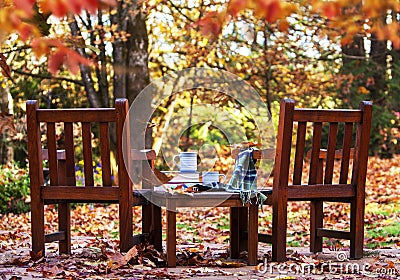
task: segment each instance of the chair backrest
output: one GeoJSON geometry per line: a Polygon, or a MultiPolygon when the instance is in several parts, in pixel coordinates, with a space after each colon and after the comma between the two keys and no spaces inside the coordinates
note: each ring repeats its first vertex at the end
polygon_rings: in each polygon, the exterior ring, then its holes
{"type": "MultiPolygon", "coordinates": [[[[295,102],[290,99],[281,100],[279,126],[278,130],[274,180],[274,195],[287,195],[287,186],[311,185],[321,187],[333,186],[334,170],[335,165],[341,171],[336,173],[338,180],[337,185],[347,185],[356,186],[356,191],[349,190],[348,194],[344,193],[345,197],[353,195],[358,191],[364,189],[366,176],[372,112],[372,103],[367,101],[361,102],[359,110],[338,109],[333,110],[313,109],[305,109],[295,108],[295,102]],[[309,153],[309,166],[305,166],[305,160],[307,140],[310,140],[311,151],[309,153]],[[324,128],[328,132],[326,146],[322,144],[322,137],[324,128]],[[309,167],[308,178],[304,179],[304,172],[309,167]],[[349,183],[349,172],[351,170],[351,182],[349,183]],[[293,172],[289,172],[292,163],[293,172]],[[337,132],[343,129],[343,134],[337,132]],[[312,137],[306,137],[309,132],[312,137]],[[343,141],[337,140],[343,136],[343,141]]],[[[301,198],[305,196],[318,197],[317,193],[310,192],[304,193],[304,189],[298,188],[298,192],[294,191],[290,193],[288,198],[301,198]]],[[[313,189],[317,191],[318,187],[313,189]]]]}
{"type": "Polygon", "coordinates": [[[101,108],[59,109],[39,109],[37,100],[28,100],[27,105],[28,155],[30,170],[31,190],[39,195],[44,184],[43,171],[43,160],[48,160],[49,182],[50,187],[76,186],[76,167],[78,162],[83,162],[83,188],[70,194],[71,189],[65,188],[65,192],[61,188],[42,191],[47,199],[64,199],[98,201],[108,200],[113,201],[118,201],[119,191],[112,188],[113,180],[111,166],[111,155],[112,145],[110,145],[110,127],[116,127],[116,160],[118,167],[118,186],[129,194],[130,181],[123,160],[122,141],[126,141],[122,135],[124,124],[128,110],[128,103],[126,99],[116,99],[115,108],[101,108]],[[93,149],[98,148],[100,156],[101,183],[94,181],[93,149]],[[95,191],[94,185],[113,190],[102,195],[95,191]],[[82,189],[93,189],[90,191],[82,191],[82,189]],[[95,133],[99,137],[94,139],[95,133]],[[112,194],[107,197],[107,193],[112,194]]]}

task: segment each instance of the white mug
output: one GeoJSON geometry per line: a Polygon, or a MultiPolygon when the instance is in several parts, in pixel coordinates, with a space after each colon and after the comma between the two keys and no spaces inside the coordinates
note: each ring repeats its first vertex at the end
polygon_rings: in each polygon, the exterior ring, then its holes
{"type": "Polygon", "coordinates": [[[227,177],[223,174],[218,173],[220,172],[209,171],[211,172],[203,172],[202,175],[202,182],[206,184],[217,183],[219,183],[220,182],[220,178],[221,176],[223,177],[223,181],[222,182],[225,182],[226,178],[227,177]]]}
{"type": "Polygon", "coordinates": [[[173,160],[174,164],[178,166],[179,170],[182,172],[196,172],[197,170],[197,152],[182,152],[178,155],[173,156],[173,160]],[[179,157],[179,164],[174,160],[178,157],[179,157]]]}

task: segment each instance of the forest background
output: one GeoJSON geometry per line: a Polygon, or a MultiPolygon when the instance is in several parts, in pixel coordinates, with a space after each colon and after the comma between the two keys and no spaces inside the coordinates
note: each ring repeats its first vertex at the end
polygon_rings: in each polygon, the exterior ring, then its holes
{"type": "MultiPolygon", "coordinates": [[[[167,0],[69,1],[10,1],[1,0],[0,64],[2,71],[0,94],[0,162],[3,170],[16,169],[22,174],[26,174],[27,154],[26,141],[25,102],[29,99],[39,99],[41,108],[112,107],[116,98],[125,97],[132,103],[135,98],[150,82],[167,74],[190,67],[210,67],[228,71],[237,75],[256,89],[267,105],[276,125],[280,99],[288,97],[295,99],[299,107],[342,108],[357,108],[360,100],[371,100],[374,104],[370,154],[382,158],[390,158],[400,152],[400,1],[323,1],[233,0],[229,1],[199,0],[167,0]]],[[[193,89],[170,97],[156,110],[151,125],[153,142],[147,144],[159,150],[163,131],[168,128],[170,118],[180,109],[211,101],[217,106],[232,108],[237,106],[224,97],[207,100],[207,95],[193,89]]],[[[215,127],[205,122],[188,129],[182,136],[182,150],[206,143],[216,145],[223,155],[226,142],[215,127]]],[[[249,120],[246,114],[239,114],[238,121],[246,126],[249,120]]],[[[251,133],[252,125],[244,127],[251,133]]]]}

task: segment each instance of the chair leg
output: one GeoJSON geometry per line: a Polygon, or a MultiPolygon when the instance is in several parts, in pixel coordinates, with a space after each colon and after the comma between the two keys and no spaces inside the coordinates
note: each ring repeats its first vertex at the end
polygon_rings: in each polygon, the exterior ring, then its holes
{"type": "Polygon", "coordinates": [[[59,252],[62,254],[71,254],[71,241],[70,220],[70,204],[68,203],[59,203],[58,206],[59,232],[63,231],[65,234],[65,239],[59,241],[59,252]]]}
{"type": "Polygon", "coordinates": [[[249,212],[248,218],[249,216],[248,227],[248,265],[257,265],[258,257],[258,205],[254,203],[249,206],[248,212],[249,212]]]}
{"type": "Polygon", "coordinates": [[[235,259],[240,257],[240,252],[248,250],[247,245],[247,240],[244,240],[243,235],[244,232],[247,231],[248,219],[248,211],[247,207],[231,207],[230,210],[230,246],[231,258],[235,259]]]}
{"type": "Polygon", "coordinates": [[[32,242],[32,251],[37,254],[45,255],[45,243],[44,220],[44,203],[40,199],[35,199],[32,194],[31,209],[31,220],[32,242]]]}
{"type": "Polygon", "coordinates": [[[237,207],[230,207],[230,254],[231,258],[235,259],[239,258],[239,225],[239,208],[237,207]]]}
{"type": "Polygon", "coordinates": [[[323,227],[323,201],[313,201],[311,202],[310,213],[310,251],[314,253],[318,252],[322,252],[322,247],[323,237],[319,237],[317,234],[317,229],[323,227]]]}
{"type": "Polygon", "coordinates": [[[152,205],[150,204],[146,205],[143,205],[142,208],[142,233],[150,233],[150,231],[152,220],[152,205]]]}
{"type": "Polygon", "coordinates": [[[286,260],[286,245],[287,223],[287,201],[281,201],[284,199],[278,199],[278,201],[273,203],[272,208],[273,206],[273,211],[272,234],[272,261],[282,262],[286,260]]]}
{"type": "Polygon", "coordinates": [[[167,263],[168,267],[172,268],[177,266],[176,265],[176,210],[174,206],[175,206],[173,201],[169,201],[169,203],[167,203],[167,231],[166,236],[167,240],[166,241],[167,263]]]}
{"type": "Polygon", "coordinates": [[[127,252],[133,245],[133,217],[132,204],[130,203],[125,203],[121,200],[119,204],[119,224],[120,244],[120,248],[121,252],[127,252]]]}
{"type": "Polygon", "coordinates": [[[249,236],[248,238],[249,231],[248,233],[249,214],[249,210],[248,207],[240,207],[239,210],[239,221],[238,225],[239,231],[239,253],[244,251],[248,251],[249,250],[248,245],[249,236]],[[246,236],[245,234],[247,234],[247,238],[246,236]]]}
{"type": "Polygon", "coordinates": [[[162,222],[161,207],[154,204],[152,204],[153,209],[152,214],[153,215],[152,220],[152,228],[151,232],[152,238],[152,245],[153,243],[155,249],[159,251],[162,251],[162,222]]]}
{"type": "Polygon", "coordinates": [[[350,228],[353,237],[350,241],[350,259],[359,259],[363,257],[364,235],[364,202],[358,204],[356,200],[351,202],[350,228]]]}

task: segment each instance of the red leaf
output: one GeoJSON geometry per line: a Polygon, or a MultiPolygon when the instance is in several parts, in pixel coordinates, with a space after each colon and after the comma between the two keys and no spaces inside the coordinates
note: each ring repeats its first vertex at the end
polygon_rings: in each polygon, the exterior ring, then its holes
{"type": "Polygon", "coordinates": [[[201,33],[206,36],[211,36],[209,35],[216,37],[221,33],[222,29],[225,19],[226,15],[213,11],[214,12],[210,12],[203,17],[203,18],[198,21],[196,25],[200,28],[201,33]]]}
{"type": "Polygon", "coordinates": [[[87,0],[83,2],[83,5],[85,9],[86,9],[91,13],[95,13],[98,8],[98,7],[99,4],[97,0],[87,0]]]}
{"type": "Polygon", "coordinates": [[[55,75],[61,67],[66,57],[65,49],[59,49],[53,54],[49,56],[48,68],[51,74],[55,75]]]}
{"type": "Polygon", "coordinates": [[[40,1],[39,3],[40,7],[44,12],[48,12],[53,14],[54,16],[59,17],[63,17],[68,11],[68,3],[67,5],[64,1],[58,0],[52,0],[50,1],[40,1]]]}
{"type": "Polygon", "coordinates": [[[16,0],[18,1],[14,1],[16,9],[19,9],[24,11],[25,13],[26,11],[26,15],[30,17],[33,13],[33,6],[35,2],[35,0],[16,0]]]}
{"type": "Polygon", "coordinates": [[[33,27],[31,25],[22,22],[22,23],[19,24],[18,29],[17,27],[20,36],[22,40],[26,41],[32,33],[33,31],[33,27]]]}
{"type": "Polygon", "coordinates": [[[341,8],[339,4],[336,2],[324,2],[323,5],[322,10],[324,15],[329,19],[333,19],[339,16],[341,12],[341,8]]]}
{"type": "Polygon", "coordinates": [[[67,1],[67,7],[69,11],[71,11],[76,14],[79,14],[82,9],[82,3],[86,2],[85,1],[75,0],[71,0],[67,1]]]}
{"type": "Polygon", "coordinates": [[[67,53],[65,63],[67,67],[73,74],[77,74],[79,70],[79,65],[82,64],[87,65],[91,65],[91,61],[81,56],[76,52],[72,50],[69,49],[65,52],[67,53]]]}
{"type": "Polygon", "coordinates": [[[248,0],[231,0],[228,5],[228,13],[234,17],[237,16],[238,13],[246,8],[248,8],[250,4],[250,1],[248,0]]]}
{"type": "Polygon", "coordinates": [[[99,8],[102,9],[104,8],[116,6],[116,1],[114,0],[99,0],[99,8]]]}
{"type": "Polygon", "coordinates": [[[274,22],[276,21],[284,15],[284,13],[280,3],[278,0],[256,0],[256,13],[259,15],[264,17],[266,21],[270,22],[274,22]]]}
{"type": "MultiPolygon", "coordinates": [[[[41,9],[46,12],[49,12],[58,17],[64,17],[69,11],[75,14],[79,14],[83,10],[85,9],[92,13],[95,13],[99,7],[100,4],[102,8],[116,5],[116,0],[56,0],[48,0],[46,1],[40,1],[39,4],[41,9]]],[[[24,0],[29,1],[31,0],[24,0]]]]}

